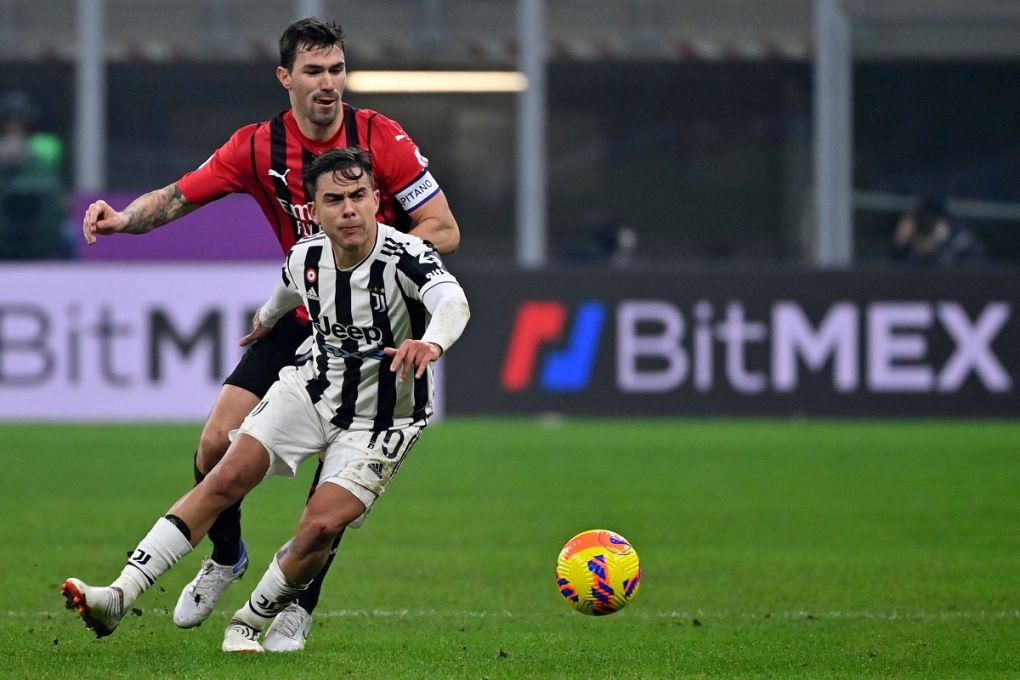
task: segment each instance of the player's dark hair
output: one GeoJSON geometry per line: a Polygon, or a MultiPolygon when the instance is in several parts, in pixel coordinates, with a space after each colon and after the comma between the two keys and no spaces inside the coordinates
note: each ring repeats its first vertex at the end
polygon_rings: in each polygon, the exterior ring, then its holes
{"type": "Polygon", "coordinates": [[[306,18],[295,22],[286,28],[279,41],[280,65],[289,71],[293,68],[299,50],[328,49],[337,45],[341,50],[345,50],[344,33],[340,24],[332,20],[327,21],[315,18],[306,18]]]}
{"type": "Polygon", "coordinates": [[[346,147],[331,149],[317,157],[303,169],[302,178],[308,196],[314,196],[318,178],[325,174],[332,173],[348,181],[357,181],[366,174],[373,189],[375,185],[371,159],[368,151],[360,147],[346,147]]]}

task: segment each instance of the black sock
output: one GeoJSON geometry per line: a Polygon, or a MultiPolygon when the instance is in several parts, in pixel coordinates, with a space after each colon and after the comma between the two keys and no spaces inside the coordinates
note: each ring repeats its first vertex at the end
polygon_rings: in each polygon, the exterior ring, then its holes
{"type": "Polygon", "coordinates": [[[296,601],[303,608],[310,613],[316,608],[319,599],[323,581],[337,553],[340,542],[343,536],[343,531],[335,540],[332,548],[326,562],[307,589],[300,593],[296,601]]]}
{"type": "Polygon", "coordinates": [[[212,560],[221,565],[234,565],[239,559],[241,555],[241,501],[238,502],[221,512],[210,528],[208,535],[213,544],[212,560]]]}
{"type": "MultiPolygon", "coordinates": [[[[234,565],[241,556],[241,539],[240,510],[241,500],[220,513],[208,532],[208,536],[213,544],[212,560],[221,565],[234,565]]],[[[194,467],[194,477],[197,486],[206,476],[198,469],[196,452],[194,467]]]]}

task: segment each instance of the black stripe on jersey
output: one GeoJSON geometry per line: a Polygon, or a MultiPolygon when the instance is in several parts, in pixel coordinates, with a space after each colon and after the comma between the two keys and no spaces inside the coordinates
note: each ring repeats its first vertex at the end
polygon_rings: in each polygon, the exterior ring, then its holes
{"type": "Polygon", "coordinates": [[[356,147],[360,145],[357,129],[356,114],[359,109],[350,105],[345,103],[343,104],[344,112],[344,124],[346,141],[347,147],[356,147]]]}
{"type": "MultiPolygon", "coordinates": [[[[319,297],[319,261],[322,255],[323,246],[310,246],[305,255],[302,277],[309,314],[314,329],[315,341],[320,347],[324,342],[324,337],[319,328],[321,312],[319,297]]],[[[326,374],[328,366],[328,357],[324,352],[320,352],[316,360],[317,375],[306,382],[306,389],[313,404],[319,401],[328,384],[326,374]]]]}
{"type": "MultiPolygon", "coordinates": [[[[272,200],[268,195],[260,178],[257,162],[256,147],[256,137],[261,129],[262,123],[251,136],[250,145],[250,157],[252,174],[254,183],[262,194],[267,204],[271,204],[272,200]]],[[[279,220],[278,214],[274,209],[268,212],[271,215],[273,228],[278,240],[282,243],[282,226],[279,220]]]]}
{"type": "MultiPolygon", "coordinates": [[[[316,157],[317,156],[302,145],[302,160],[301,177],[303,178],[303,173],[305,168],[313,162],[316,157]]],[[[307,204],[314,200],[314,187],[303,183],[303,179],[302,178],[302,185],[304,192],[304,200],[307,204]]]]}
{"type": "Polygon", "coordinates": [[[319,294],[319,263],[323,250],[323,245],[309,246],[305,254],[302,276],[310,318],[313,323],[318,323],[321,310],[319,294]]]}
{"type": "Polygon", "coordinates": [[[372,124],[376,116],[379,115],[378,112],[373,112],[367,120],[366,125],[367,129],[366,138],[366,145],[369,149],[371,148],[372,134],[373,128],[372,124]]]}
{"type": "MultiPolygon", "coordinates": [[[[344,357],[345,368],[341,385],[340,404],[330,422],[342,429],[347,429],[353,421],[356,411],[356,405],[359,385],[361,381],[361,367],[364,361],[356,357],[344,357]]],[[[345,326],[353,326],[351,298],[351,281],[352,273],[336,270],[335,309],[338,323],[345,326]]],[[[359,342],[348,338],[342,341],[340,348],[355,354],[359,349],[359,342]]]]}
{"type": "MultiPolygon", "coordinates": [[[[369,276],[369,289],[373,321],[373,325],[382,331],[382,347],[396,347],[388,311],[388,301],[384,298],[385,286],[384,273],[388,262],[377,259],[371,265],[369,276]],[[376,301],[380,302],[381,309],[377,308],[376,301]],[[372,291],[382,291],[382,294],[374,293],[372,291]]],[[[377,431],[389,429],[393,424],[393,417],[396,405],[396,373],[389,370],[390,361],[383,360],[378,362],[378,404],[373,429],[377,431]]]]}
{"type": "MultiPolygon", "coordinates": [[[[423,337],[426,327],[426,309],[423,303],[406,295],[401,287],[397,285],[407,309],[408,316],[410,321],[412,337],[416,339],[423,337]]],[[[429,373],[426,371],[421,378],[414,378],[414,411],[412,417],[415,422],[426,417],[426,411],[428,403],[428,389],[429,373]]]]}
{"type": "MultiPolygon", "coordinates": [[[[270,123],[270,159],[271,167],[267,172],[274,172],[284,177],[288,175],[287,148],[287,138],[286,127],[282,112],[272,119],[270,123]]],[[[292,206],[292,195],[286,180],[273,175],[272,176],[276,197],[285,206],[292,206]]],[[[294,234],[300,237],[295,218],[290,215],[291,227],[294,234]]]]}

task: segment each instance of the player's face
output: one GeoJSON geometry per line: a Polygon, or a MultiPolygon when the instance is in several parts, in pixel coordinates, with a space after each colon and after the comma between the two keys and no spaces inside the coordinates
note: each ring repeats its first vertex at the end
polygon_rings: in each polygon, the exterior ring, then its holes
{"type": "Polygon", "coordinates": [[[318,178],[313,205],[313,216],[334,246],[340,266],[352,266],[366,257],[374,247],[377,225],[375,217],[379,203],[379,192],[374,189],[368,176],[363,175],[356,181],[349,180],[338,173],[326,173],[318,178]]]}
{"type": "Polygon", "coordinates": [[[298,49],[294,65],[290,71],[279,66],[277,73],[280,82],[289,91],[292,109],[300,121],[304,119],[314,126],[326,129],[332,128],[338,121],[341,108],[341,99],[346,82],[345,56],[343,51],[338,45],[328,48],[298,49]]]}

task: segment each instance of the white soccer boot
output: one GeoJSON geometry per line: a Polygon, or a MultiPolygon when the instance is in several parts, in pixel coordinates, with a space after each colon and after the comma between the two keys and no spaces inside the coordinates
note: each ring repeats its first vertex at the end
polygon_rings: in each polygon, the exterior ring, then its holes
{"type": "Polygon", "coordinates": [[[98,638],[110,635],[118,626],[124,615],[123,591],[116,587],[92,587],[75,578],[69,578],[62,584],[61,593],[65,599],[67,608],[76,610],[87,628],[93,631],[98,638]]]}
{"type": "Polygon", "coordinates": [[[263,645],[265,650],[271,652],[294,652],[303,650],[309,633],[313,616],[296,602],[293,602],[276,616],[268,630],[263,645]]]}
{"type": "Polygon", "coordinates": [[[232,653],[259,653],[263,651],[263,647],[258,643],[259,631],[238,619],[231,619],[225,631],[221,648],[223,652],[232,653]]]}
{"type": "Polygon", "coordinates": [[[242,578],[248,567],[248,558],[246,547],[242,542],[240,559],[233,565],[220,565],[209,558],[205,559],[197,575],[182,591],[175,608],[173,616],[174,623],[180,628],[189,628],[198,626],[209,617],[222,595],[232,583],[242,578]]]}

